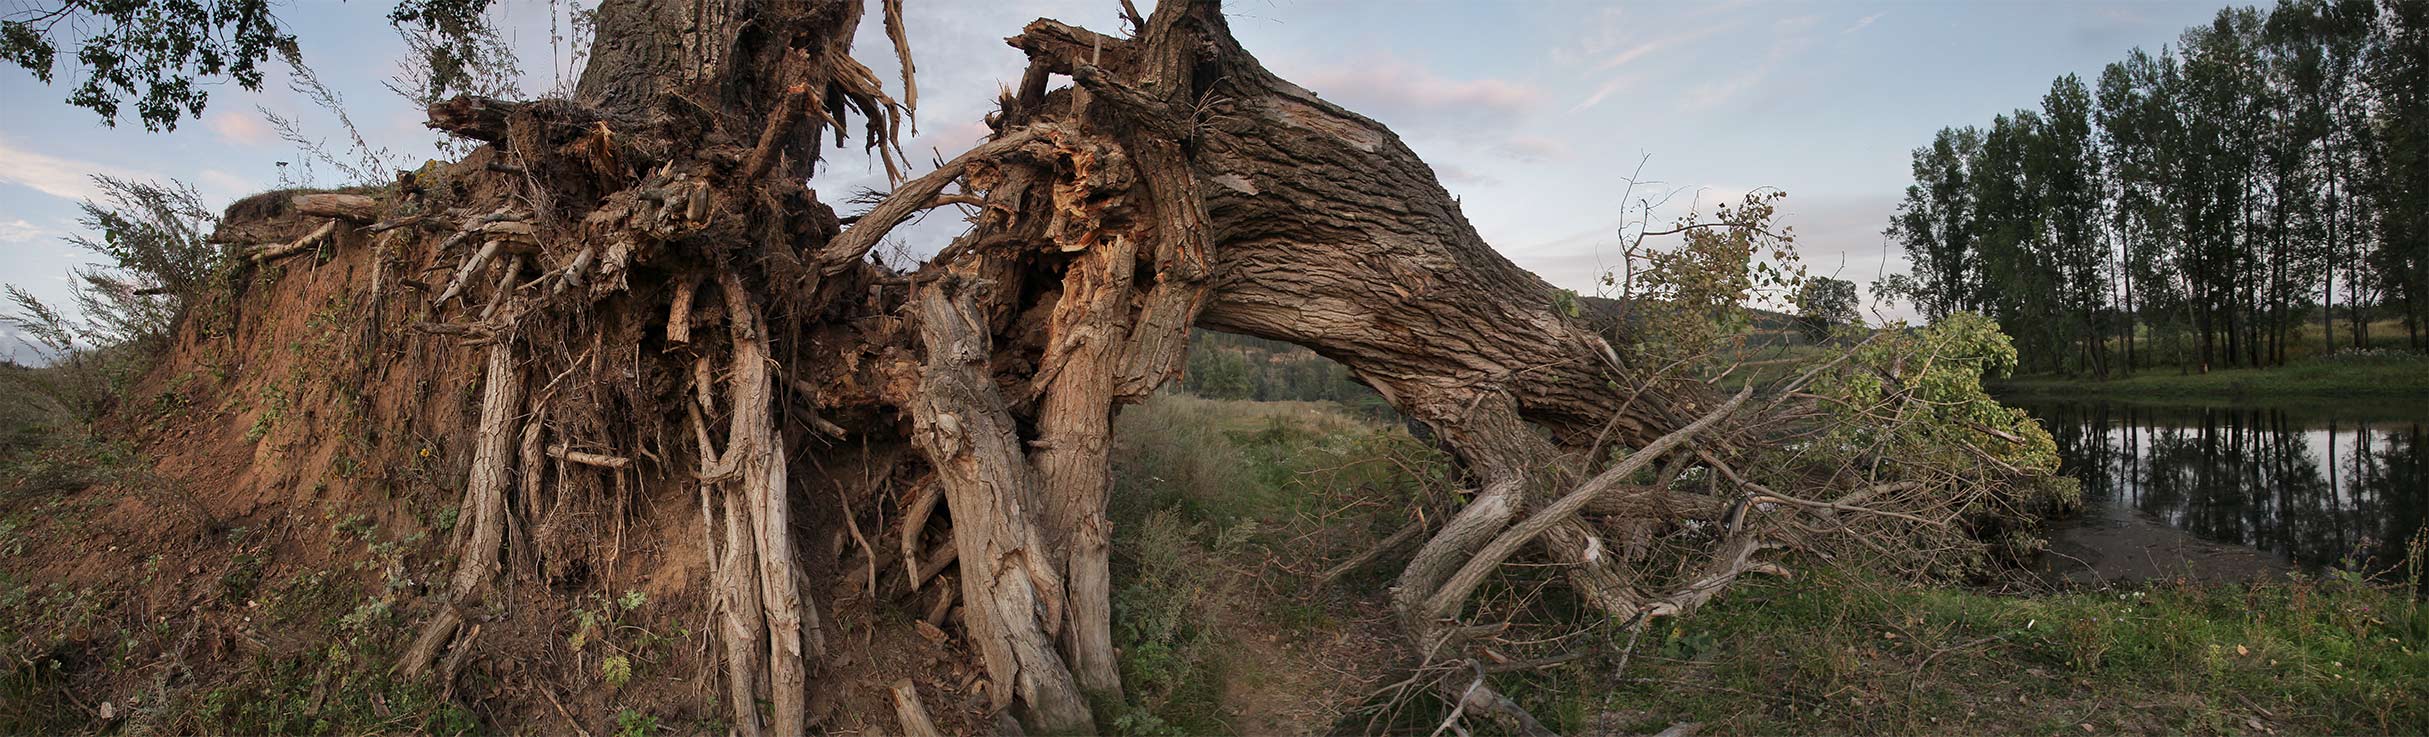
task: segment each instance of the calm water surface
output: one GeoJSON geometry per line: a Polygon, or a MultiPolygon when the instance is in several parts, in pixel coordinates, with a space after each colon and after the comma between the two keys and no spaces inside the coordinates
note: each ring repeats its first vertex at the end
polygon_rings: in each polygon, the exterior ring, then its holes
{"type": "Polygon", "coordinates": [[[2420,533],[2429,517],[2429,450],[2422,441],[2429,432],[2429,403],[2395,402],[2343,403],[2320,402],[2270,407],[2198,407],[2108,402],[2014,401],[2038,418],[2057,440],[2066,473],[2082,481],[2088,516],[2134,514],[2210,541],[2258,549],[2305,568],[2361,564],[2378,571],[2402,559],[2405,541],[2420,533]]]}

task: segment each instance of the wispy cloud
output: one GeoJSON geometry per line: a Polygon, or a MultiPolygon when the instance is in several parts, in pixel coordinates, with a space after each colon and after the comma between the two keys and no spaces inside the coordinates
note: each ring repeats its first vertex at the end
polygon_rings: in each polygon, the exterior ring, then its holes
{"type": "Polygon", "coordinates": [[[23,218],[17,218],[12,220],[0,223],[0,243],[33,243],[53,234],[49,230],[36,225],[23,218]]]}
{"type": "Polygon", "coordinates": [[[1593,91],[1569,109],[1572,114],[1596,107],[1613,95],[1631,88],[1649,77],[1647,73],[1636,68],[1640,62],[1659,53],[1689,50],[1695,43],[1738,26],[1733,22],[1717,22],[1691,30],[1669,33],[1652,40],[1627,46],[1605,57],[1595,65],[1595,70],[1608,75],[1593,91]]]}
{"type": "Polygon", "coordinates": [[[1808,15],[1778,19],[1771,24],[1772,37],[1767,45],[1768,51],[1760,62],[1742,72],[1712,84],[1695,88],[1680,98],[1681,109],[1688,111],[1705,111],[1733,101],[1761,87],[1790,61],[1814,45],[1813,28],[1819,23],[1820,17],[1808,15]]]}
{"type": "MultiPolygon", "coordinates": [[[[1664,49],[1672,47],[1693,39],[1674,36],[1668,36],[1652,41],[1633,45],[1607,57],[1595,67],[1599,71],[1605,71],[1625,65],[1664,49]]],[[[1708,30],[1695,36],[1710,35],[1708,30]]]]}
{"type": "Polygon", "coordinates": [[[1532,162],[1548,161],[1570,155],[1574,147],[1566,141],[1548,136],[1521,134],[1496,141],[1488,147],[1491,151],[1523,161],[1532,162]]]}
{"type": "Polygon", "coordinates": [[[1510,115],[1523,112],[1537,103],[1543,95],[1531,85],[1504,79],[1452,79],[1396,56],[1381,56],[1315,68],[1298,76],[1301,85],[1349,108],[1393,122],[1422,122],[1423,118],[1451,115],[1510,115]]]}
{"type": "Polygon", "coordinates": [[[276,138],[275,134],[257,112],[231,110],[213,113],[205,122],[210,130],[225,142],[248,146],[258,146],[273,142],[276,138]]]}
{"type": "Polygon", "coordinates": [[[90,180],[92,174],[102,174],[130,178],[147,178],[142,174],[113,166],[58,157],[23,148],[6,139],[0,139],[0,181],[20,185],[60,198],[78,200],[96,197],[100,193],[90,180]]]}
{"type": "Polygon", "coordinates": [[[1864,29],[1872,25],[1887,13],[1885,11],[1871,14],[1862,18],[1839,31],[1840,34],[1850,34],[1864,29]]]}

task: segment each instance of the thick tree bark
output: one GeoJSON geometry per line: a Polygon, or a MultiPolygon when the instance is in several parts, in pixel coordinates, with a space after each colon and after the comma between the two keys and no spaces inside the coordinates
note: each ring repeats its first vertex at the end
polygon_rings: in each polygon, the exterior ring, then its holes
{"type": "Polygon", "coordinates": [[[1093,733],[1093,723],[1074,677],[1053,645],[1065,592],[1037,527],[1040,482],[1021,451],[1017,429],[994,382],[984,369],[993,345],[967,294],[950,294],[955,285],[932,285],[916,302],[922,339],[928,354],[917,397],[910,402],[915,441],[933,464],[954,521],[967,624],[993,678],[989,692],[998,707],[1009,706],[1016,695],[1027,711],[1031,725],[1048,733],[1093,733]]]}
{"type": "MultiPolygon", "coordinates": [[[[513,457],[523,400],[524,370],[515,350],[510,326],[507,334],[492,335],[486,354],[480,418],[475,437],[475,448],[459,521],[464,534],[448,589],[448,601],[401,659],[402,671],[409,676],[423,675],[449,645],[466,619],[463,609],[476,605],[496,571],[499,551],[504,542],[507,510],[505,495],[509,482],[508,459],[513,457]]],[[[514,308],[508,308],[507,326],[515,322],[514,308]]],[[[505,276],[513,277],[510,263],[505,276]]]]}
{"type": "Polygon", "coordinates": [[[1036,379],[1046,389],[1039,410],[1039,438],[1033,460],[1049,497],[1044,504],[1048,549],[1065,553],[1057,564],[1065,570],[1070,625],[1064,642],[1081,687],[1117,698],[1121,692],[1117,660],[1112,648],[1110,608],[1092,604],[1111,600],[1109,559],[1110,525],[1106,515],[1110,460],[1111,409],[1115,400],[1115,380],[1126,339],[1135,252],[1129,241],[1116,237],[1081,254],[1065,274],[1063,291],[1050,318],[1047,355],[1042,362],[1054,372],[1036,379]]]}
{"type": "Polygon", "coordinates": [[[771,412],[775,400],[765,334],[753,298],[734,274],[720,275],[719,285],[724,294],[732,349],[731,389],[732,415],[728,446],[721,460],[749,506],[761,605],[765,614],[774,734],[794,735],[806,733],[807,678],[803,636],[803,593],[797,588],[799,560],[791,540],[788,472],[784,446],[771,412]]]}

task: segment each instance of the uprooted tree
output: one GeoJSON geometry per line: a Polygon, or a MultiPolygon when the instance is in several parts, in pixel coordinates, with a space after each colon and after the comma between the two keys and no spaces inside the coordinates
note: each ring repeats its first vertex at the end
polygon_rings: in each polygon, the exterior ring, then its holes
{"type": "MultiPolygon", "coordinates": [[[[401,667],[442,682],[479,655],[481,625],[531,569],[557,582],[635,543],[580,532],[598,510],[697,509],[697,523],[636,525],[628,533],[698,537],[727,715],[739,733],[804,734],[823,678],[840,597],[932,593],[929,620],[955,619],[983,666],[991,705],[1046,733],[1095,732],[1088,696],[1121,690],[1111,633],[1107,506],[1111,418],[1178,375],[1193,326],[1289,341],[1339,362],[1453,450],[1473,497],[1427,533],[1391,593],[1428,686],[1464,711],[1534,734],[1545,729],[1484,680],[1472,595],[1518,555],[1556,564],[1581,602],[1628,623],[1691,611],[1747,572],[1785,573],[1768,550],[1861,551],[1938,566],[1980,550],[2048,471],[2047,437],[1980,394],[1973,378],[2014,354],[1978,321],[1879,336],[1833,358],[1728,392],[1685,367],[1710,363],[1693,341],[1645,339],[1660,316],[1744,291],[1744,285],[1648,292],[1638,313],[1606,321],[1484,244],[1426,165],[1387,128],[1272,75],[1234,41],[1214,0],[1168,0],[1121,38],[1041,19],[1009,39],[1030,64],[988,120],[990,140],[910,179],[894,142],[917,89],[895,99],[849,49],[860,3],[609,0],[599,10],[594,51],[573,100],[454,98],[430,107],[428,125],[481,144],[460,162],[427,168],[375,192],[300,194],[233,210],[218,237],[250,244],[249,262],[293,278],[329,251],[370,252],[370,310],[407,319],[416,335],[380,337],[365,382],[478,378],[452,572],[401,667]],[[897,182],[861,214],[843,219],[806,186],[830,131],[839,147],[855,132],[897,182]],[[868,257],[892,229],[926,209],[966,210],[973,226],[930,260],[904,269],[868,257]]],[[[1767,203],[1748,201],[1758,216],[1682,227],[1723,265],[1762,249],[1767,203]]],[[[907,75],[912,50],[895,1],[883,17],[907,75]]],[[[915,693],[897,687],[907,730],[922,722],[915,693]]]]}

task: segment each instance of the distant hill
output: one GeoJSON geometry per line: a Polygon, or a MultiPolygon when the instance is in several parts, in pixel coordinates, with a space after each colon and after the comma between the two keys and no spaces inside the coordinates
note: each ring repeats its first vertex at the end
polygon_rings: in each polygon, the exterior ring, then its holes
{"type": "Polygon", "coordinates": [[[1187,370],[1179,386],[1183,392],[1208,398],[1265,401],[1310,401],[1339,403],[1352,412],[1377,418],[1393,413],[1388,404],[1372,389],[1351,378],[1345,367],[1305,348],[1285,342],[1200,329],[1193,332],[1187,370]]]}

